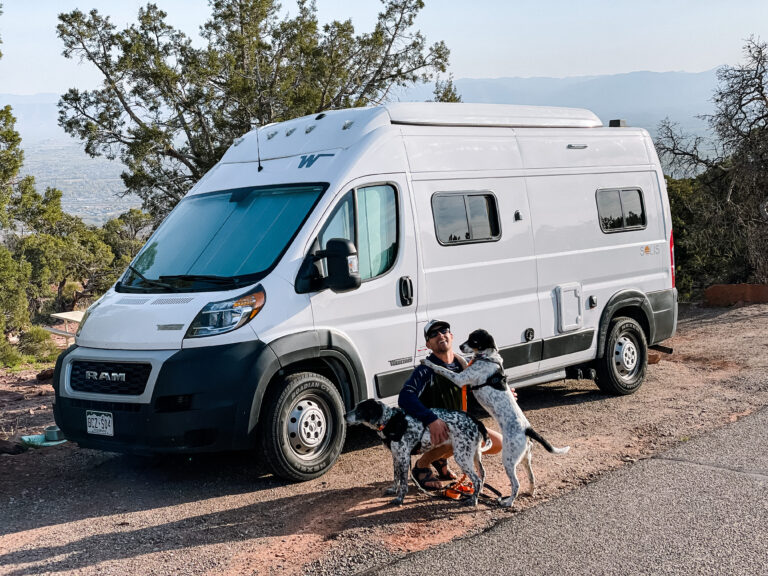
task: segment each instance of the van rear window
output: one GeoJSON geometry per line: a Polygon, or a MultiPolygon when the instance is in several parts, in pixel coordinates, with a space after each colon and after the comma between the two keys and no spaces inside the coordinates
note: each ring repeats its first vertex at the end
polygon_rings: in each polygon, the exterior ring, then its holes
{"type": "Polygon", "coordinates": [[[598,190],[596,194],[597,206],[601,229],[607,233],[641,229],[646,227],[646,219],[642,191],[638,189],[609,189],[607,190],[598,190]]]}
{"type": "Polygon", "coordinates": [[[492,241],[497,240],[500,236],[500,230],[496,200],[492,193],[438,193],[432,197],[432,207],[437,239],[442,245],[450,245],[462,243],[492,241]]]}

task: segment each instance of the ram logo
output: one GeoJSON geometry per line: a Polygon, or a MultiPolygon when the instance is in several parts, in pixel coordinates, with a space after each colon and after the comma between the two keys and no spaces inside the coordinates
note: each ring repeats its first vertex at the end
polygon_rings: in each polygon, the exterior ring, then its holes
{"type": "Polygon", "coordinates": [[[116,382],[126,382],[126,373],[111,373],[107,372],[85,371],[85,379],[88,380],[109,381],[116,382]]]}

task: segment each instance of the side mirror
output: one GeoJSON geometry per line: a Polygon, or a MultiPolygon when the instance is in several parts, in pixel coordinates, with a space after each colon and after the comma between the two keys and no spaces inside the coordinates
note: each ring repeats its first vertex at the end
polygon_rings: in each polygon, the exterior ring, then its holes
{"type": "Polygon", "coordinates": [[[338,238],[328,240],[325,250],[317,253],[315,258],[325,258],[327,265],[327,275],[323,285],[338,293],[353,290],[359,287],[361,283],[361,278],[359,272],[359,262],[356,248],[350,240],[338,238]]]}
{"type": "Polygon", "coordinates": [[[326,250],[320,251],[317,238],[305,258],[298,273],[295,286],[296,292],[301,294],[318,291],[329,288],[336,292],[342,292],[356,289],[360,286],[361,280],[358,268],[358,258],[356,248],[352,242],[344,239],[335,238],[328,241],[326,250]]]}

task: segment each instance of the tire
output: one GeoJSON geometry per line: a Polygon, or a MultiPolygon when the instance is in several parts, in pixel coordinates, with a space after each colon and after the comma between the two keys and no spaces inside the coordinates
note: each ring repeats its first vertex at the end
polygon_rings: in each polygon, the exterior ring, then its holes
{"type": "Polygon", "coordinates": [[[628,395],[637,391],[643,382],[646,373],[648,353],[647,342],[642,327],[634,319],[626,317],[619,317],[612,320],[610,324],[603,357],[597,360],[597,385],[604,393],[614,395],[628,395]]]}
{"type": "Polygon", "coordinates": [[[340,454],[345,440],[344,405],[339,392],[330,380],[319,374],[308,372],[289,374],[269,393],[260,421],[259,442],[262,454],[275,474],[288,480],[303,481],[319,477],[331,468],[340,454]]]}

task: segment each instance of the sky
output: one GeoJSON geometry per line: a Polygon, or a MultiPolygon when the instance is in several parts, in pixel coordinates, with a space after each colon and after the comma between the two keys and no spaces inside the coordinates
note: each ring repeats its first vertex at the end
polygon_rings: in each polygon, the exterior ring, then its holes
{"type": "MultiPolygon", "coordinates": [[[[752,35],[768,41],[768,0],[425,0],[426,5],[417,18],[415,27],[424,33],[429,43],[444,40],[451,50],[450,69],[455,78],[558,77],[612,74],[640,71],[675,71],[700,72],[724,65],[737,65],[741,60],[744,40],[752,35]]],[[[56,34],[57,14],[78,9],[86,11],[96,8],[121,28],[134,21],[142,0],[1,0],[3,13],[0,17],[0,52],[0,94],[64,93],[68,88],[91,89],[99,86],[99,74],[89,65],[61,57],[62,45],[56,34]]],[[[351,18],[358,32],[371,30],[382,5],[380,0],[316,0],[320,22],[351,18]]],[[[209,13],[208,0],[154,0],[168,15],[168,21],[194,39],[209,13]]],[[[296,13],[294,0],[283,0],[284,11],[296,13]]]]}

